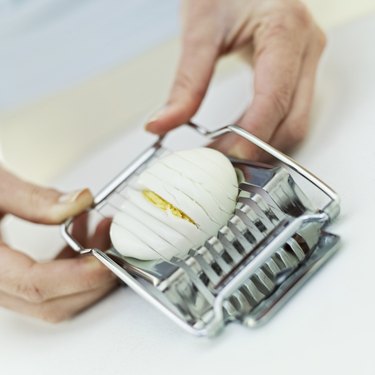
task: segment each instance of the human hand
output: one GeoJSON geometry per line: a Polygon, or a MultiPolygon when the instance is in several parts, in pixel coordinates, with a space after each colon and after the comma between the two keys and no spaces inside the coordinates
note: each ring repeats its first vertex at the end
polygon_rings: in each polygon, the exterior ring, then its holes
{"type": "MultiPolygon", "coordinates": [[[[0,238],[0,306],[51,322],[58,322],[69,318],[96,302],[110,292],[116,286],[116,280],[113,274],[92,256],[85,256],[73,257],[74,251],[65,247],[55,260],[42,263],[38,263],[22,252],[12,249],[0,238]]],[[[69,217],[84,211],[92,202],[92,195],[88,189],[83,190],[65,195],[53,189],[43,188],[26,182],[16,177],[0,166],[0,218],[6,214],[12,214],[32,222],[44,224],[59,224],[69,217]]],[[[96,247],[105,248],[109,246],[109,220],[101,221],[91,239],[87,237],[87,221],[84,214],[75,220],[74,235],[86,248],[96,247]]]]}
{"type": "MultiPolygon", "coordinates": [[[[215,65],[221,56],[240,49],[254,69],[254,97],[238,124],[258,137],[283,151],[288,151],[303,140],[307,132],[316,72],[319,60],[325,45],[325,36],[302,3],[296,0],[205,0],[199,1],[185,0],[183,4],[183,28],[182,51],[174,83],[165,107],[147,123],[146,129],[157,134],[162,134],[190,120],[198,109],[204,97],[214,71],[215,65]]],[[[262,154],[257,147],[234,135],[228,135],[211,144],[216,148],[233,156],[255,160],[262,158],[262,154]]]]}

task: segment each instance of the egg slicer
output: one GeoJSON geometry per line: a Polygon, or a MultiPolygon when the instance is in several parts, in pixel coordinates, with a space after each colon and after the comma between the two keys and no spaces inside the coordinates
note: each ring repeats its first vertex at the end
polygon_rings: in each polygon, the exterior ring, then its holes
{"type": "MultiPolygon", "coordinates": [[[[248,327],[254,327],[268,320],[338,249],[339,237],[326,231],[326,227],[339,215],[339,199],[336,193],[323,182],[293,160],[238,126],[233,124],[212,132],[191,122],[186,125],[211,140],[233,133],[256,145],[278,160],[277,167],[242,160],[230,159],[237,172],[239,183],[239,191],[236,207],[232,217],[218,232],[199,247],[191,249],[184,258],[163,259],[151,261],[143,261],[124,257],[114,249],[86,249],[73,237],[71,229],[74,218],[67,220],[61,227],[61,232],[68,245],[81,254],[92,254],[137,293],[189,333],[199,336],[212,336],[218,333],[230,322],[238,322],[248,327]],[[304,183],[315,189],[327,202],[317,205],[311,202],[292,174],[302,179],[304,183]]],[[[147,149],[96,195],[89,214],[112,218],[125,198],[122,194],[132,179],[141,173],[147,166],[167,151],[163,146],[164,137],[160,137],[152,146],[147,149]]]]}

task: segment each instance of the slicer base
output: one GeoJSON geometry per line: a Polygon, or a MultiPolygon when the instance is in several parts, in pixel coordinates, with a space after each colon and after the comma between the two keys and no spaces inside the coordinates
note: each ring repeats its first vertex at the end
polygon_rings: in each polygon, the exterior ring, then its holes
{"type": "Polygon", "coordinates": [[[242,323],[249,327],[256,327],[262,325],[272,318],[307,281],[337,252],[340,246],[340,238],[336,235],[324,231],[320,240],[314,252],[300,265],[298,269],[294,272],[286,279],[283,282],[274,293],[255,308],[243,319],[242,323]]]}

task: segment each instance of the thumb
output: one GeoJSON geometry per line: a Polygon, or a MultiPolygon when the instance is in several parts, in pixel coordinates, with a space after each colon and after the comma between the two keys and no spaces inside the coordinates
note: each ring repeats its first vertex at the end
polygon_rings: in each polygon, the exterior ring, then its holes
{"type": "Polygon", "coordinates": [[[91,192],[87,189],[85,189],[64,194],[54,189],[42,187],[22,180],[0,166],[0,212],[9,213],[29,221],[45,224],[58,224],[62,222],[66,219],[79,213],[91,205],[93,198],[91,192]]]}
{"type": "Polygon", "coordinates": [[[214,70],[215,63],[218,57],[218,49],[210,38],[199,38],[191,35],[184,38],[182,51],[174,82],[172,86],[167,104],[152,117],[146,125],[146,130],[158,134],[163,134],[172,129],[184,123],[188,122],[198,109],[205,95],[214,70]]]}

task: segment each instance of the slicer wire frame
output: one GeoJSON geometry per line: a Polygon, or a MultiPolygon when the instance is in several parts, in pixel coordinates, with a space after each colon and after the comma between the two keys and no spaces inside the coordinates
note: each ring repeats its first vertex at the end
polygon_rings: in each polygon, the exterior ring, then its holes
{"type": "MultiPolygon", "coordinates": [[[[213,318],[203,327],[196,327],[189,324],[177,313],[166,306],[163,302],[153,295],[133,276],[100,249],[86,249],[72,237],[69,230],[74,218],[69,219],[61,225],[61,233],[68,245],[81,254],[91,253],[138,294],[157,308],[186,331],[197,336],[213,336],[225,326],[223,307],[224,301],[247,279],[253,276],[262,264],[280,248],[294,234],[305,224],[312,221],[317,221],[326,224],[333,220],[339,213],[339,198],[336,192],[321,180],[289,157],[237,125],[229,125],[213,131],[207,129],[192,122],[186,124],[202,135],[211,139],[215,139],[230,133],[235,134],[254,144],[269,154],[314,185],[331,200],[316,213],[302,215],[294,220],[280,233],[269,242],[256,257],[255,257],[242,269],[220,290],[215,299],[213,307],[213,318]]],[[[161,148],[164,136],[160,136],[155,143],[141,154],[126,168],[97,194],[94,198],[92,209],[96,208],[103,202],[139,168],[153,158],[161,148]]]]}

